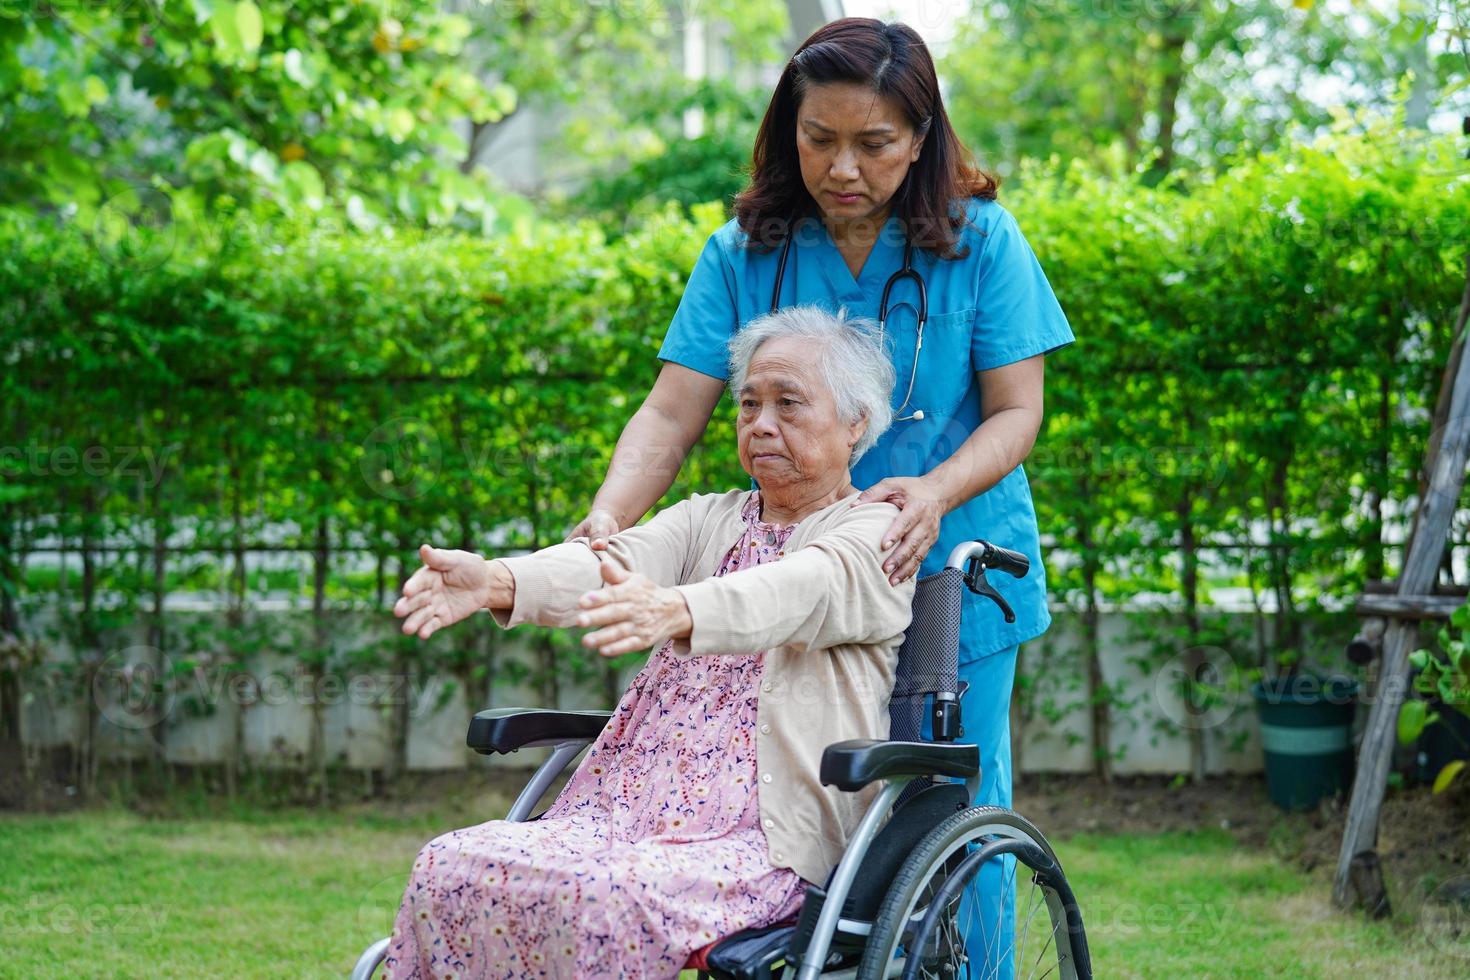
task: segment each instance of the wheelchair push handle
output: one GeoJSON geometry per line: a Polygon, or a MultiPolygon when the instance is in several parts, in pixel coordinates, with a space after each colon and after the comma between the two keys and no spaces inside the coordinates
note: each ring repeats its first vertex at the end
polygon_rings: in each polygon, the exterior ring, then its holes
{"type": "Polygon", "coordinates": [[[999,569],[1016,578],[1022,578],[1029,572],[1030,562],[1028,557],[1018,552],[998,546],[982,539],[961,543],[950,554],[946,567],[961,570],[965,584],[972,592],[986,597],[995,602],[1002,612],[1006,623],[1014,623],[1016,619],[1014,612],[1005,600],[989,583],[985,575],[987,569],[999,569]]]}
{"type": "Polygon", "coordinates": [[[977,540],[960,543],[950,554],[947,566],[969,573],[978,566],[978,570],[995,569],[1006,572],[1016,578],[1022,578],[1029,572],[1030,559],[1022,553],[1001,547],[984,540],[977,540]]]}

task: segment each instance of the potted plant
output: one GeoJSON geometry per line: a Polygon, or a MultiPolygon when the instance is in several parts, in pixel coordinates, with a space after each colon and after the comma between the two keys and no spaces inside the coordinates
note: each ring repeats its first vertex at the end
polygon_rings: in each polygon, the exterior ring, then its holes
{"type": "Polygon", "coordinates": [[[1399,740],[1405,744],[1419,743],[1420,764],[1432,776],[1434,793],[1443,792],[1466,766],[1470,748],[1470,649],[1470,606],[1460,606],[1451,616],[1449,623],[1438,631],[1439,656],[1428,649],[1414,650],[1409,659],[1416,672],[1413,687],[1423,698],[1407,698],[1400,710],[1397,728],[1399,740]]]}

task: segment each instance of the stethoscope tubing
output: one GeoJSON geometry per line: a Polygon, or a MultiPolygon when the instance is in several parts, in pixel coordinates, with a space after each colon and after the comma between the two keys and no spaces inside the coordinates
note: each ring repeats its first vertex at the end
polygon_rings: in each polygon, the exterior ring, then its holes
{"type": "MultiPolygon", "coordinates": [[[[905,239],[902,267],[888,278],[881,295],[878,321],[880,346],[884,344],[890,296],[896,284],[906,279],[912,279],[918,294],[916,340],[908,385],[904,400],[894,414],[894,421],[922,420],[924,416],[922,409],[908,415],[904,414],[910,402],[915,384],[919,354],[922,349],[924,332],[928,314],[927,291],[923,277],[913,266],[913,249],[911,243],[905,239]]],[[[779,310],[781,293],[793,237],[789,232],[784,239],[771,295],[770,313],[779,310]]]]}

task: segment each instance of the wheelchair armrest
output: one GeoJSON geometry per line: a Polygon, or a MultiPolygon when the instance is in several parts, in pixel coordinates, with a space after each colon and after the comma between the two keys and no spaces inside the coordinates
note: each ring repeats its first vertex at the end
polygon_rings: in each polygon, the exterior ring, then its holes
{"type": "Polygon", "coordinates": [[[979,773],[979,753],[977,744],[966,744],[856,739],[832,744],[825,749],[820,766],[820,780],[823,785],[833,785],[844,791],[856,791],[877,780],[903,776],[914,777],[939,775],[967,778],[979,773]]]}
{"type": "Polygon", "coordinates": [[[503,708],[480,711],[472,718],[467,735],[467,746],[481,754],[504,753],[524,747],[548,746],[563,742],[580,740],[591,741],[596,739],[612,715],[610,711],[568,711],[522,708],[503,708]]]}

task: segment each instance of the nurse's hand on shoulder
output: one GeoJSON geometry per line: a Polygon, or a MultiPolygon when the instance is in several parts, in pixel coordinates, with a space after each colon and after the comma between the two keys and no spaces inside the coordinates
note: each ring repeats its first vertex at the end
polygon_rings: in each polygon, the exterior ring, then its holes
{"type": "Polygon", "coordinates": [[[886,501],[899,507],[901,512],[884,534],[881,545],[885,550],[898,543],[885,561],[884,570],[889,573],[890,584],[896,585],[913,576],[938,537],[940,522],[948,510],[943,499],[922,477],[891,477],[883,480],[864,490],[854,504],[886,501]]]}

